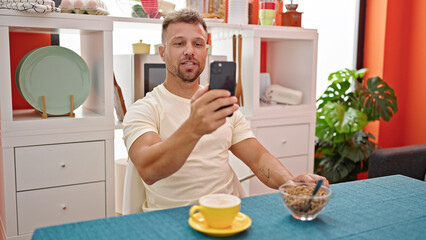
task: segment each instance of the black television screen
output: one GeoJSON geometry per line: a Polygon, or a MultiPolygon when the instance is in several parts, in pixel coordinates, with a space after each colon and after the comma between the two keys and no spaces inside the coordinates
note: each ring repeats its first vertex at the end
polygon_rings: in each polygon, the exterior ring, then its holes
{"type": "Polygon", "coordinates": [[[164,63],[145,63],[144,66],[144,95],[153,90],[153,88],[163,83],[166,78],[166,67],[164,63]]]}

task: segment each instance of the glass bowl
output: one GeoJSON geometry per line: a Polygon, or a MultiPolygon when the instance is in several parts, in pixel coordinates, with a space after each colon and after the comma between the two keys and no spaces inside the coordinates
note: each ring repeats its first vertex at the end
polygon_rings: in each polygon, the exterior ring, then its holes
{"type": "Polygon", "coordinates": [[[317,193],[312,200],[309,208],[305,209],[306,204],[308,204],[309,199],[314,189],[316,184],[312,183],[294,182],[280,185],[279,189],[284,205],[293,217],[299,220],[305,221],[309,221],[315,219],[318,215],[325,207],[332,193],[332,192],[329,188],[322,185],[317,193]]]}

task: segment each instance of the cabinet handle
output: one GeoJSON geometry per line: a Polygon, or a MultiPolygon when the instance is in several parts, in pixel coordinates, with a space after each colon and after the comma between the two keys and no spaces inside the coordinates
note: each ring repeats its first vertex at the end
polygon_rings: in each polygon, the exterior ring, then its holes
{"type": "Polygon", "coordinates": [[[66,165],[65,163],[61,163],[60,165],[63,169],[64,167],[65,169],[66,165]]]}
{"type": "Polygon", "coordinates": [[[67,208],[68,207],[64,204],[65,205],[61,205],[62,210],[66,210],[67,208]]]}
{"type": "Polygon", "coordinates": [[[280,142],[283,144],[287,143],[287,141],[288,140],[284,139],[280,142]]]}

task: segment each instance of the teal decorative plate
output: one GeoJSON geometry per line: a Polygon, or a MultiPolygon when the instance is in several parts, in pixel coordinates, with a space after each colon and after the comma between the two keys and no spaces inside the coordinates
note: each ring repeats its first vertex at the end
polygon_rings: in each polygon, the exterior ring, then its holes
{"type": "Polygon", "coordinates": [[[23,95],[20,88],[19,83],[19,73],[22,65],[25,60],[34,50],[32,50],[26,54],[20,61],[17,66],[15,73],[15,80],[17,88],[21,96],[23,96],[23,95]]]}
{"type": "Polygon", "coordinates": [[[23,57],[18,65],[16,73],[16,79],[18,90],[27,102],[36,109],[41,112],[43,111],[42,104],[42,96],[45,96],[46,113],[53,115],[60,115],[69,113],[71,106],[71,95],[74,95],[74,102],[73,109],[78,108],[87,98],[89,94],[91,85],[91,78],[89,69],[85,61],[77,54],[71,50],[60,46],[48,46],[33,50],[23,57]]]}

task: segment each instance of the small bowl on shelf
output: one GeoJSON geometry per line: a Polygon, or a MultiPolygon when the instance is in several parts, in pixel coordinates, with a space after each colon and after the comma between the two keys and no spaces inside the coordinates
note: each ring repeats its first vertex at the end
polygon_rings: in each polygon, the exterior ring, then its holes
{"type": "Polygon", "coordinates": [[[139,43],[136,43],[132,44],[133,52],[135,54],[150,54],[150,44],[148,44],[142,43],[142,41],[141,39],[139,43]]]}
{"type": "Polygon", "coordinates": [[[279,187],[279,191],[281,195],[284,205],[291,215],[296,219],[304,221],[310,221],[315,219],[325,207],[332,193],[332,192],[329,188],[322,185],[318,192],[312,199],[308,208],[306,208],[313,192],[315,187],[315,183],[292,182],[290,183],[284,184],[279,187]]]}

